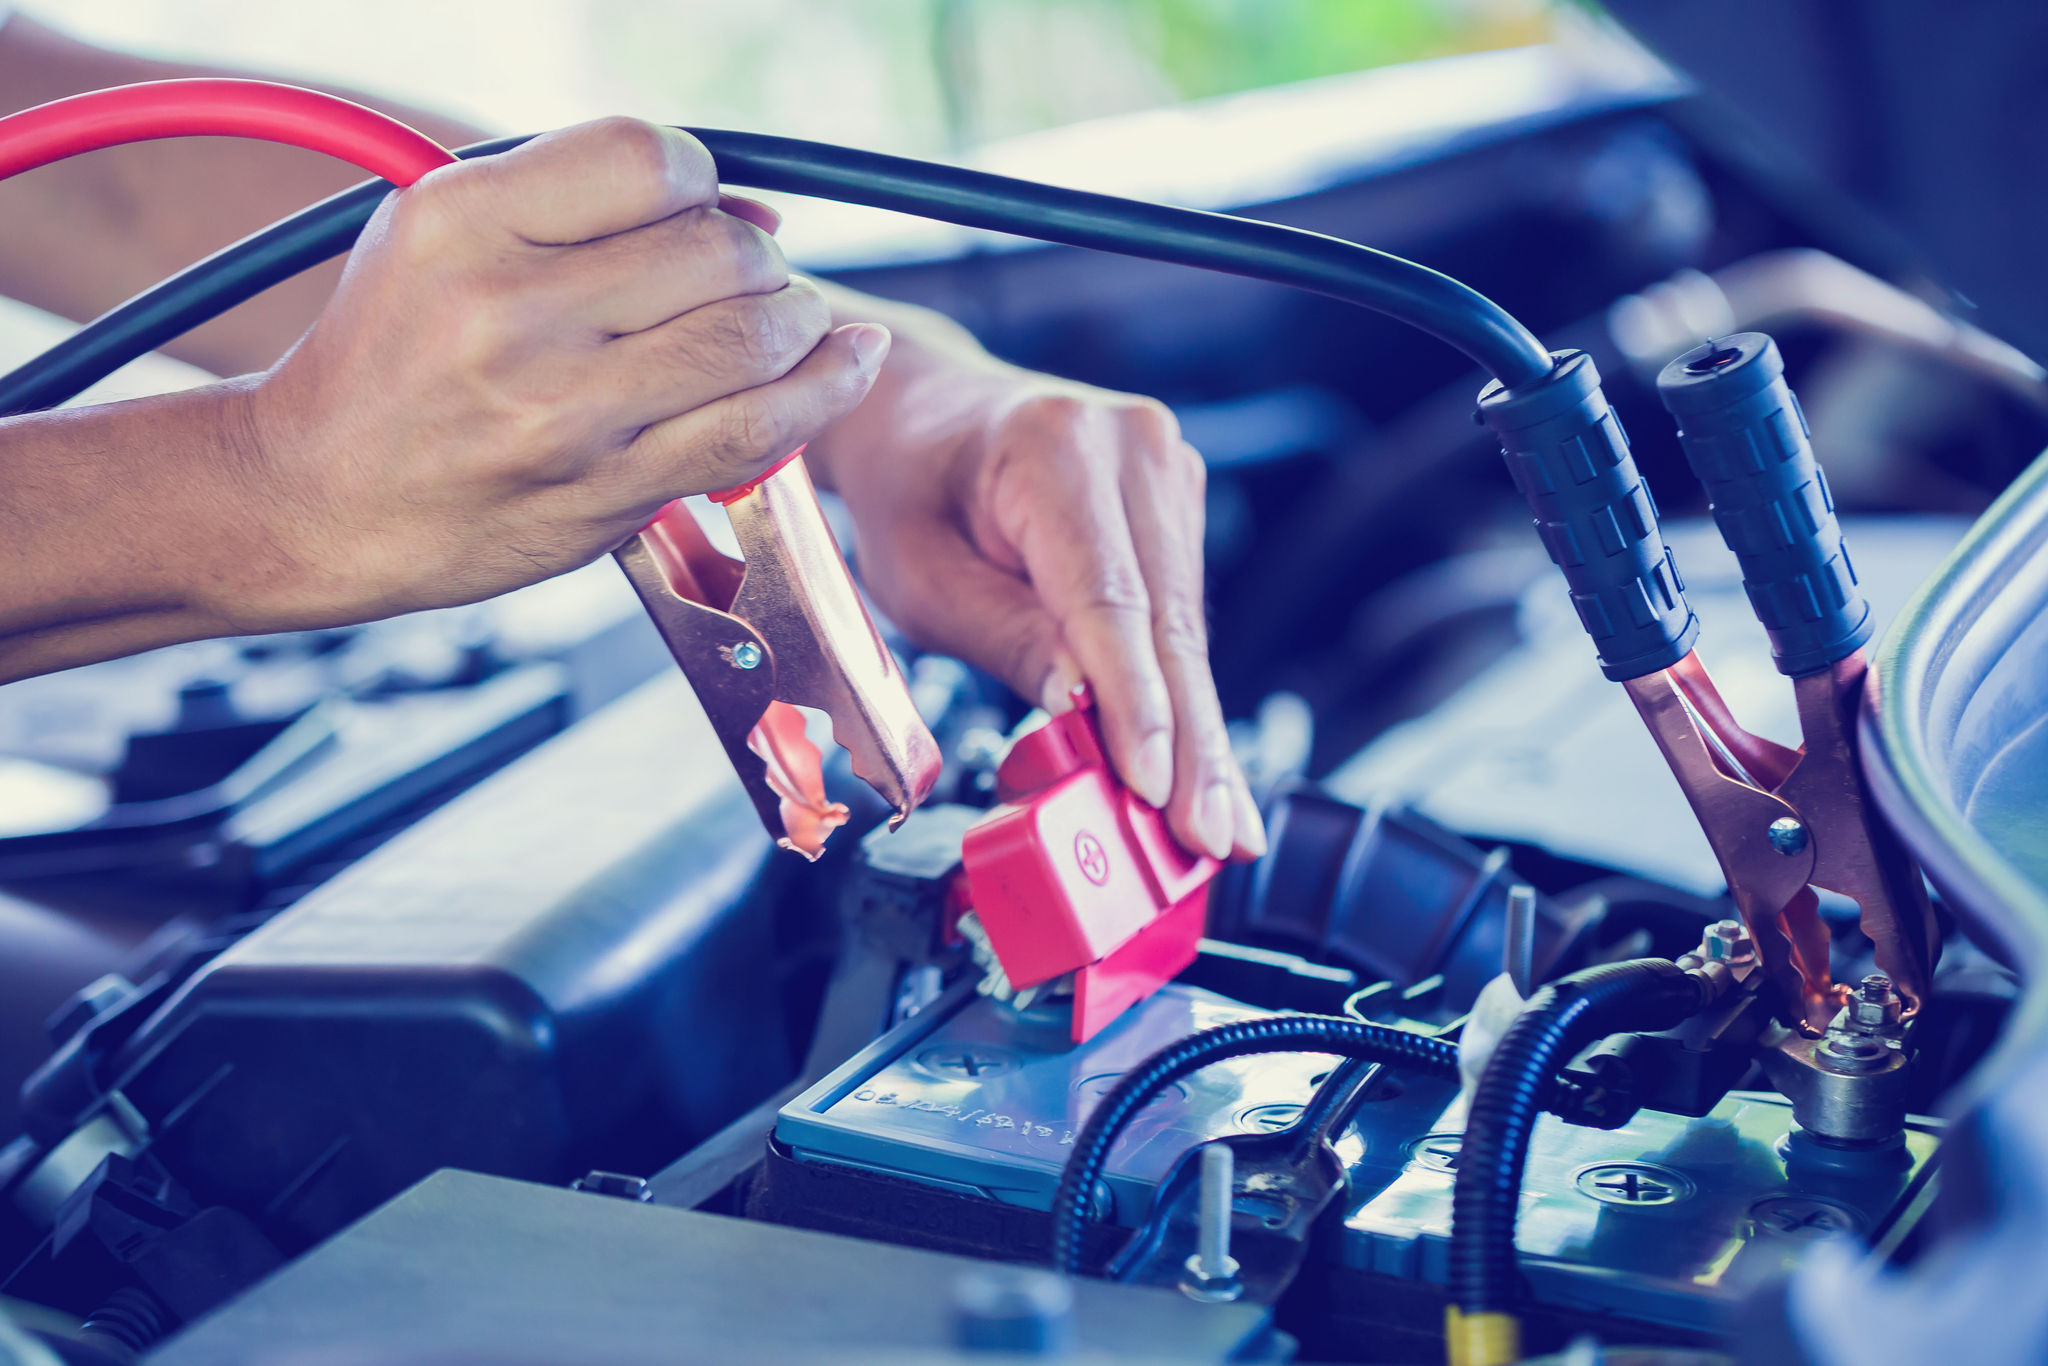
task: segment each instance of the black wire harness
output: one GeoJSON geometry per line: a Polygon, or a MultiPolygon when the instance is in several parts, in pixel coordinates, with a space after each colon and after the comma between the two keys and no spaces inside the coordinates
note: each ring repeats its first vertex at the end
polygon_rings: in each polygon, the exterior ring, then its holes
{"type": "MultiPolygon", "coordinates": [[[[1396,256],[1329,236],[1272,223],[1055,187],[956,167],[797,139],[725,130],[689,129],[712,152],[724,183],[861,204],[1040,240],[1190,266],[1301,288],[1365,307],[1421,328],[1460,350],[1511,389],[1548,376],[1553,359],[1531,333],[1491,300],[1447,276],[1396,256]]],[[[390,187],[373,181],[329,198],[210,256],[110,311],[46,352],[0,378],[0,415],[34,411],[61,404],[125,364],[293,275],[349,249],[390,187]]],[[[464,159],[501,153],[528,139],[510,136],[460,149],[464,159]]]]}
{"type": "Polygon", "coordinates": [[[1123,1076],[1092,1113],[1075,1142],[1052,1204],[1051,1261],[1056,1270],[1073,1275],[1080,1269],[1084,1213],[1103,1171],[1111,1147],[1133,1117],[1160,1092],[1180,1078],[1224,1059],[1263,1053],[1288,1052],[1326,1053],[1406,1068],[1448,1078],[1457,1077],[1457,1050],[1453,1043],[1396,1028],[1325,1016],[1281,1016],[1233,1022],[1196,1033],[1165,1047],[1123,1076]]]}
{"type": "Polygon", "coordinates": [[[1454,1184],[1450,1282],[1457,1309],[1466,1316],[1512,1312],[1521,1292],[1514,1239],[1520,1195],[1532,1130],[1540,1113],[1558,1100],[1560,1069],[1587,1045],[1616,1032],[1670,1029],[1702,1006],[1708,992],[1702,981],[1667,959],[1641,959],[1602,965],[1568,976],[1537,991],[1507,1030],[1487,1066],[1469,1108],[1454,1184]]]}

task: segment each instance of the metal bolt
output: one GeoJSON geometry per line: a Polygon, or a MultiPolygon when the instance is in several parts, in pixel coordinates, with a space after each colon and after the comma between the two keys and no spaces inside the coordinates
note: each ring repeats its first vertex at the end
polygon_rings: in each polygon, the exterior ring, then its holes
{"type": "Polygon", "coordinates": [[[1526,998],[1534,991],[1534,954],[1536,891],[1530,885],[1517,883],[1508,889],[1506,903],[1504,970],[1510,978],[1519,994],[1526,998]]]}
{"type": "Polygon", "coordinates": [[[1893,991],[1891,980],[1883,974],[1871,974],[1863,978],[1847,1009],[1850,1025],[1859,1032],[1872,1033],[1888,1032],[1897,1026],[1902,1014],[1902,1003],[1893,991]]]}
{"type": "Polygon", "coordinates": [[[1238,1264],[1229,1251],[1232,1215],[1235,1196],[1233,1151],[1226,1143],[1212,1141],[1202,1148],[1198,1216],[1197,1251],[1187,1259],[1180,1287],[1189,1297],[1203,1302],[1223,1302],[1238,1299],[1243,1293],[1238,1264]]]}
{"type": "Polygon", "coordinates": [[[965,1351],[1053,1357],[1066,1355],[1072,1348],[1074,1328],[1073,1291],[1070,1281],[1053,1273],[1029,1267],[990,1265],[961,1272],[953,1286],[956,1344],[965,1351]]]}
{"type": "Polygon", "coordinates": [[[1808,833],[1805,826],[1798,820],[1789,816],[1775,819],[1768,828],[1769,839],[1773,848],[1782,855],[1793,856],[1804,851],[1808,844],[1808,833]]]}
{"type": "Polygon", "coordinates": [[[1703,956],[1710,961],[1731,961],[1748,955],[1752,949],[1745,927],[1738,920],[1724,919],[1707,927],[1703,935],[1703,956]]]}
{"type": "Polygon", "coordinates": [[[763,658],[761,648],[750,640],[740,643],[732,648],[730,657],[732,665],[736,668],[744,670],[751,670],[759,666],[763,658]]]}

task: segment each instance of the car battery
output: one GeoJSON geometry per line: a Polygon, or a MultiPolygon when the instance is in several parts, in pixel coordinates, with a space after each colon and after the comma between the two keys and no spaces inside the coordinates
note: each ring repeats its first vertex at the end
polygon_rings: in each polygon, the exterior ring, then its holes
{"type": "MultiPolygon", "coordinates": [[[[1062,1012],[1022,1010],[958,987],[783,1107],[750,1213],[787,1222],[1015,1259],[1039,1255],[1053,1192],[1081,1125],[1117,1078],[1157,1050],[1203,1028],[1272,1013],[1177,982],[1140,1004],[1084,1045],[1071,1045],[1062,1012]]],[[[1643,1111],[1618,1129],[1595,1131],[1545,1115],[1536,1126],[1524,1183],[1518,1241],[1538,1312],[1581,1325],[1618,1318],[1664,1330],[1680,1341],[1705,1332],[1751,1288],[1787,1271],[1824,1239],[1891,1243],[1918,1219],[1941,1129],[1935,1121],[1911,1121],[1900,1146],[1870,1153],[1825,1148],[1795,1133],[1789,1104],[1776,1094],[1735,1092],[1700,1119],[1643,1111]]],[[[1394,1072],[1374,1084],[1334,1146],[1345,1167],[1345,1190],[1318,1230],[1305,1274],[1353,1309],[1398,1283],[1417,1301],[1440,1301],[1448,1282],[1452,1197],[1465,1114],[1453,1083],[1394,1072]]],[[[1297,1116],[1334,1059],[1314,1054],[1269,1054],[1224,1060],[1184,1078],[1139,1114],[1112,1149],[1092,1209],[1090,1264],[1099,1264],[1147,1214],[1156,1185],[1187,1150],[1213,1137],[1281,1128],[1297,1116]]]]}
{"type": "MultiPolygon", "coordinates": [[[[1064,1010],[1022,1011],[986,996],[956,992],[893,1031],[782,1108],[774,1128],[775,1141],[787,1155],[803,1163],[833,1164],[883,1172],[970,1196],[1039,1211],[1048,1210],[1066,1158],[1089,1113],[1123,1073],[1167,1045],[1201,1029],[1271,1013],[1195,988],[1171,983],[1083,1045],[1071,1044],[1064,1010]]],[[[1316,1055],[1270,1055],[1224,1061],[1180,1081],[1136,1118],[1112,1150],[1107,1166],[1108,1206],[1117,1221],[1132,1224],[1148,1205],[1151,1188],[1189,1147],[1222,1134],[1282,1126],[1298,1114],[1333,1060],[1316,1055]]]]}
{"type": "MultiPolygon", "coordinates": [[[[1043,1250],[1052,1198],[1073,1143],[1092,1110],[1122,1075],[1161,1048],[1205,1028],[1274,1013],[1183,983],[1170,983],[1083,1044],[1071,1043],[1067,1013],[1057,1008],[1019,1010],[962,984],[782,1107],[747,1209],[753,1216],[926,1246],[1012,1258],[1035,1256],[1043,1250]]],[[[1176,1082],[1133,1119],[1112,1149],[1093,1201],[1093,1247],[1112,1250],[1147,1213],[1156,1183],[1194,1145],[1227,1134],[1269,1132],[1293,1122],[1337,1060],[1318,1054],[1268,1054],[1220,1061],[1176,1082]]],[[[1367,1143],[1392,1149],[1427,1129],[1454,1089],[1449,1082],[1402,1076],[1368,1088],[1374,1098],[1339,1146],[1345,1152],[1367,1143]]]]}
{"type": "MultiPolygon", "coordinates": [[[[1774,1093],[1735,1092],[1700,1119],[1644,1110],[1613,1131],[1576,1127],[1548,1114],[1539,1120],[1530,1144],[1517,1229],[1521,1266],[1536,1301],[1553,1310],[1628,1319],[1683,1331],[1708,1333],[1746,1293],[1787,1273],[1820,1241],[1842,1237],[1888,1245],[1906,1233],[1921,1209],[1941,1128],[1936,1120],[1911,1120],[1900,1145],[1873,1151],[1826,1147],[1794,1131],[1790,1102],[1774,1093]]],[[[1329,1255],[1343,1268],[1437,1287],[1448,1284],[1453,1192],[1464,1119],[1462,1101],[1454,1101],[1429,1127],[1397,1148],[1354,1146],[1345,1153],[1353,1196],[1339,1237],[1328,1240],[1329,1255]]]]}

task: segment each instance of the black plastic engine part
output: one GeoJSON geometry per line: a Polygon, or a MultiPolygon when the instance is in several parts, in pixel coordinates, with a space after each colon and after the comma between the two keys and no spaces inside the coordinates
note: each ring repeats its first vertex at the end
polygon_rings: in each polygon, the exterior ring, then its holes
{"type": "Polygon", "coordinates": [[[61,1207],[48,1239],[8,1279],[9,1292],[85,1316],[84,1337],[116,1355],[143,1351],[175,1327],[201,1315],[273,1272],[284,1261],[278,1249],[242,1213],[217,1206],[201,1208],[156,1163],[110,1154],[61,1207]]]}
{"type": "Polygon", "coordinates": [[[662,678],[444,808],[213,959],[93,1066],[50,1066],[25,1087],[25,1109],[46,1147],[108,1091],[117,1091],[149,1125],[151,1152],[200,1202],[247,1211],[288,1252],[307,1246],[444,1165],[562,1182],[592,1168],[648,1172],[782,1083],[795,1069],[781,994],[759,985],[774,980],[776,922],[761,881],[771,850],[719,766],[680,767],[674,756],[715,752],[679,678],[662,678]]]}
{"type": "Polygon", "coordinates": [[[960,957],[961,947],[945,942],[948,902],[962,867],[962,840],[967,829],[988,813],[970,806],[948,803],[920,807],[894,833],[880,826],[863,839],[841,895],[851,931],[860,945],[891,955],[910,965],[960,957]]]}
{"type": "MultiPolygon", "coordinates": [[[[1446,1019],[1466,1011],[1482,986],[1501,971],[1507,893],[1516,881],[1504,850],[1484,851],[1431,820],[1405,808],[1365,808],[1306,786],[1280,790],[1267,804],[1270,853],[1255,862],[1228,866],[1212,886],[1208,932],[1212,937],[1285,950],[1353,969],[1363,981],[1389,981],[1404,989],[1441,975],[1440,1009],[1446,1019]]],[[[1535,919],[1534,964],[1538,977],[1553,974],[1572,956],[1600,913],[1592,902],[1571,909],[1539,897],[1535,919]]]]}
{"type": "Polygon", "coordinates": [[[383,833],[524,753],[568,723],[574,704],[563,670],[549,663],[516,667],[468,688],[328,701],[285,724],[246,722],[131,736],[128,760],[110,776],[112,800],[101,814],[74,826],[0,838],[0,877],[12,882],[136,868],[213,888],[218,901],[237,908],[272,888],[304,882],[313,866],[336,858],[369,835],[383,833]]]}
{"type": "Polygon", "coordinates": [[[1759,1035],[1772,1023],[1769,1002],[1758,992],[1762,978],[1755,974],[1702,1011],[1664,1032],[1622,1034],[1595,1046],[1561,1075],[1589,1089],[1606,1089],[1628,1108],[1644,1108],[1693,1117],[1705,1116],[1755,1067],[1759,1035]]]}
{"type": "Polygon", "coordinates": [[[1872,635],[1873,620],[1842,538],[1827,483],[1815,459],[1805,418],[1783,375],[1784,363],[1771,337],[1751,331],[1725,337],[1676,357],[1661,371],[1657,386],[1664,405],[1680,422],[1680,441],[1694,473],[1708,489],[1713,520],[1740,564],[1745,591],[1767,631],[1778,670],[1794,677],[1822,670],[1860,648],[1872,635]]]}

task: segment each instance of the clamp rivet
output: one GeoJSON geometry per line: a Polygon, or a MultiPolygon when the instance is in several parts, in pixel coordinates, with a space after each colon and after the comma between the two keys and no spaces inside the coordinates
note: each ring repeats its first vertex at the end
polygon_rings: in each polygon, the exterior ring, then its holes
{"type": "Polygon", "coordinates": [[[1808,833],[1806,827],[1798,820],[1789,816],[1775,819],[1768,828],[1768,837],[1773,848],[1782,855],[1791,856],[1804,852],[1808,843],[1808,833]]]}
{"type": "Polygon", "coordinates": [[[734,667],[744,670],[753,670],[762,662],[762,652],[759,646],[751,642],[742,642],[732,648],[730,659],[734,667]]]}

